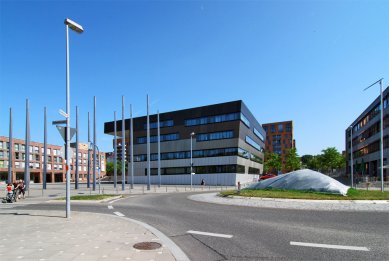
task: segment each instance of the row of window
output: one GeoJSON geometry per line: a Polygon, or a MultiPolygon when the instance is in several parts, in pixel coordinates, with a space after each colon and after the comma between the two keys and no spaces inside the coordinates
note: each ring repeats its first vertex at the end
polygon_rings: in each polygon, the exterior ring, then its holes
{"type": "Polygon", "coordinates": [[[261,140],[264,142],[265,140],[264,136],[255,128],[254,127],[253,131],[256,136],[261,140]]]}
{"type": "MultiPolygon", "coordinates": [[[[380,150],[380,140],[376,140],[378,141],[373,142],[362,148],[356,151],[354,151],[353,157],[355,158],[353,159],[376,152],[380,150]]],[[[384,138],[383,145],[384,149],[385,149],[389,148],[389,136],[385,136],[384,138]]]]}
{"type": "MultiPolygon", "coordinates": [[[[251,153],[241,148],[218,148],[220,149],[192,150],[192,157],[195,158],[211,157],[230,156],[239,156],[248,159],[250,159],[255,162],[263,163],[262,158],[251,153]]],[[[190,159],[190,151],[181,151],[179,152],[173,152],[161,153],[161,160],[190,159]]],[[[134,162],[147,161],[147,154],[134,155],[134,162]]],[[[151,161],[155,161],[158,160],[158,154],[153,152],[150,156],[151,161]]]]}
{"type": "MultiPolygon", "coordinates": [[[[280,133],[284,131],[284,125],[285,124],[281,123],[276,125],[274,124],[270,125],[270,131],[271,133],[275,133],[277,127],[277,131],[280,133]]],[[[291,123],[286,123],[285,126],[285,130],[286,132],[290,132],[292,131],[292,127],[291,123]]],[[[264,126],[265,131],[268,132],[268,126],[264,126]]]]}
{"type": "MultiPolygon", "coordinates": [[[[380,133],[380,121],[378,121],[370,127],[361,133],[356,137],[353,140],[353,146],[354,146],[377,134],[378,133],[380,133]]],[[[388,116],[384,118],[384,129],[388,128],[389,126],[389,116],[388,116]]],[[[348,135],[350,135],[351,134],[349,130],[348,135]]],[[[350,143],[349,146],[350,148],[350,143]]]]}
{"type": "Polygon", "coordinates": [[[240,114],[238,113],[229,113],[231,114],[227,114],[212,116],[205,117],[190,119],[188,119],[184,121],[185,126],[189,126],[204,125],[214,123],[224,122],[238,120],[240,119],[240,114]]]}
{"type": "MultiPolygon", "coordinates": [[[[160,135],[160,141],[162,142],[166,141],[170,141],[179,140],[179,134],[177,133],[173,133],[169,134],[166,134],[160,135]]],[[[138,137],[137,139],[137,143],[139,144],[143,144],[147,142],[147,137],[138,137]]],[[[156,135],[152,136],[150,136],[150,143],[154,143],[158,142],[158,136],[156,135]]]]}
{"type": "MultiPolygon", "coordinates": [[[[366,114],[358,123],[353,126],[353,131],[356,132],[363,127],[369,122],[373,119],[378,115],[380,114],[380,101],[375,107],[366,114]]],[[[385,110],[388,107],[389,103],[389,96],[387,95],[386,95],[383,100],[383,105],[385,110]]]]}
{"type": "Polygon", "coordinates": [[[224,139],[228,139],[233,138],[233,131],[223,131],[221,132],[205,133],[196,135],[196,141],[200,142],[203,141],[217,140],[224,139]]]}
{"type": "Polygon", "coordinates": [[[245,139],[246,143],[247,143],[259,151],[261,151],[262,153],[263,149],[263,148],[251,138],[248,136],[246,136],[245,139]]]}
{"type": "MultiPolygon", "coordinates": [[[[164,121],[160,121],[160,128],[169,127],[175,126],[174,125],[174,121],[172,120],[168,120],[164,121]]],[[[158,128],[158,122],[154,122],[150,123],[150,129],[154,129],[158,128]]],[[[146,131],[147,127],[147,124],[144,124],[144,128],[146,131]]]]}
{"type": "MultiPolygon", "coordinates": [[[[231,164],[233,165],[221,165],[199,166],[195,166],[194,165],[193,170],[195,174],[206,174],[227,173],[240,173],[244,174],[245,172],[245,166],[241,165],[231,164]]],[[[190,174],[192,168],[188,167],[172,167],[170,168],[161,168],[161,175],[171,175],[190,174]]],[[[158,175],[158,169],[156,168],[151,168],[150,170],[150,174],[153,175],[158,175]]],[[[145,175],[147,175],[147,168],[145,168],[145,175]]]]}

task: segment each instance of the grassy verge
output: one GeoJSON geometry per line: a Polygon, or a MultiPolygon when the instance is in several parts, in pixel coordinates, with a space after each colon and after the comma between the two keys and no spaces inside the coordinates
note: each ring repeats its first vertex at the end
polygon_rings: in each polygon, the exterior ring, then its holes
{"type": "Polygon", "coordinates": [[[338,195],[305,191],[283,190],[274,189],[252,190],[241,190],[240,193],[232,190],[220,192],[220,196],[238,196],[251,197],[274,198],[304,199],[321,200],[389,200],[389,191],[382,192],[380,191],[376,191],[358,190],[350,188],[348,192],[347,196],[338,195]]]}
{"type": "MultiPolygon", "coordinates": [[[[83,195],[71,196],[70,200],[103,200],[109,198],[111,198],[119,195],[107,194],[100,194],[98,195],[83,195]]],[[[58,200],[65,200],[66,198],[64,197],[62,198],[58,198],[58,200]]]]}

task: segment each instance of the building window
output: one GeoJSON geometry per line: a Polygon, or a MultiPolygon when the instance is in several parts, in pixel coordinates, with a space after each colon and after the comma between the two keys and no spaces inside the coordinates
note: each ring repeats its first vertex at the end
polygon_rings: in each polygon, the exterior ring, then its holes
{"type": "Polygon", "coordinates": [[[205,133],[200,134],[196,135],[196,141],[200,142],[203,141],[217,140],[224,139],[228,139],[233,138],[233,131],[223,131],[223,132],[205,133]]]}
{"type": "Polygon", "coordinates": [[[5,167],[5,163],[4,165],[5,161],[4,160],[0,160],[0,168],[4,168],[5,167]]]}
{"type": "Polygon", "coordinates": [[[19,144],[14,144],[14,147],[15,151],[19,151],[19,144]]]}
{"type": "Polygon", "coordinates": [[[4,151],[0,151],[0,158],[5,158],[4,155],[5,155],[4,151]]]}
{"type": "Polygon", "coordinates": [[[248,136],[247,135],[245,139],[246,143],[247,143],[259,151],[262,151],[263,150],[262,147],[251,138],[248,136]]]}
{"type": "MultiPolygon", "coordinates": [[[[171,133],[173,134],[168,134],[160,135],[161,142],[168,141],[179,140],[179,134],[177,133],[171,133]]],[[[137,139],[137,143],[139,144],[143,144],[147,142],[147,137],[138,137],[137,139]]],[[[150,136],[150,143],[156,143],[158,140],[158,136],[150,136]]]]}
{"type": "Polygon", "coordinates": [[[274,133],[275,131],[275,126],[273,125],[271,125],[270,129],[271,127],[271,133],[274,133]]]}
{"type": "Polygon", "coordinates": [[[25,145],[23,144],[21,144],[21,151],[25,151],[25,145]]]}
{"type": "Polygon", "coordinates": [[[240,114],[241,118],[241,120],[249,129],[250,127],[250,122],[247,118],[243,113],[240,114]]]}
{"type": "Polygon", "coordinates": [[[278,132],[283,132],[283,124],[278,124],[278,132]]]}
{"type": "Polygon", "coordinates": [[[254,127],[253,131],[256,136],[264,142],[265,140],[264,136],[255,128],[254,127]]]}
{"type": "Polygon", "coordinates": [[[185,126],[189,126],[202,125],[216,123],[229,121],[240,120],[239,113],[229,113],[231,114],[226,114],[213,116],[197,118],[192,119],[188,119],[184,121],[185,126]]]}
{"type": "Polygon", "coordinates": [[[290,123],[287,123],[286,126],[286,132],[291,132],[292,131],[292,127],[290,123]]]}
{"type": "Polygon", "coordinates": [[[260,169],[251,167],[249,167],[248,173],[251,174],[259,174],[260,173],[260,169]]]}
{"type": "MultiPolygon", "coordinates": [[[[172,120],[167,120],[165,121],[160,121],[160,128],[170,127],[174,126],[174,121],[172,120]]],[[[158,128],[158,122],[154,122],[150,123],[150,129],[154,129],[158,128]]],[[[148,123],[144,124],[144,129],[147,129],[147,124],[148,123]]]]}

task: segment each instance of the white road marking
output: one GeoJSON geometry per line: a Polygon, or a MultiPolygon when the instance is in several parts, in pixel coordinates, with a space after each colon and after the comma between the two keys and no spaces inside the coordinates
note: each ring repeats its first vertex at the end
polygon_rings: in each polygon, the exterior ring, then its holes
{"type": "Polygon", "coordinates": [[[114,200],[107,203],[111,204],[124,198],[121,198],[114,200]]]}
{"type": "Polygon", "coordinates": [[[110,205],[109,204],[108,209],[113,209],[113,207],[114,206],[110,205]]]}
{"type": "Polygon", "coordinates": [[[114,214],[120,217],[124,217],[125,215],[119,212],[114,212],[114,214]]]}
{"type": "Polygon", "coordinates": [[[311,243],[299,242],[295,242],[291,241],[290,244],[291,245],[299,246],[314,247],[323,248],[338,249],[349,250],[366,251],[370,251],[368,248],[364,247],[351,246],[337,245],[321,244],[311,243]]]}
{"type": "Polygon", "coordinates": [[[194,234],[210,236],[226,238],[231,238],[234,236],[232,235],[222,234],[206,232],[198,231],[189,230],[188,232],[187,230],[187,233],[194,234]]]}

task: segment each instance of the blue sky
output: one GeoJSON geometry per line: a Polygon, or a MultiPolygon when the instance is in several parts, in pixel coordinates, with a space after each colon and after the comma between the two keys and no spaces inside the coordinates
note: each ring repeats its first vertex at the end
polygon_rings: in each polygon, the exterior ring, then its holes
{"type": "MultiPolygon", "coordinates": [[[[43,142],[43,107],[48,106],[48,122],[61,119],[58,109],[65,109],[65,27],[63,21],[67,17],[81,24],[86,31],[80,35],[70,32],[70,85],[72,126],[75,126],[75,105],[80,106],[80,141],[87,141],[87,112],[93,112],[93,95],[97,100],[97,143],[103,151],[112,151],[112,137],[102,133],[104,122],[113,120],[113,110],[121,118],[121,95],[125,96],[127,119],[131,103],[135,116],[146,115],[146,94],[150,95],[152,113],[169,111],[235,100],[242,99],[261,123],[289,120],[294,120],[294,132],[299,155],[318,154],[322,149],[334,146],[340,151],[344,149],[344,130],[379,94],[379,85],[364,92],[366,86],[383,77],[385,86],[389,85],[389,1],[103,1],[0,1],[0,135],[8,136],[9,108],[13,107],[14,137],[24,138],[25,126],[25,100],[29,97],[31,110],[31,139],[43,142]]],[[[49,143],[59,145],[63,143],[54,126],[49,125],[49,143]]]]}

